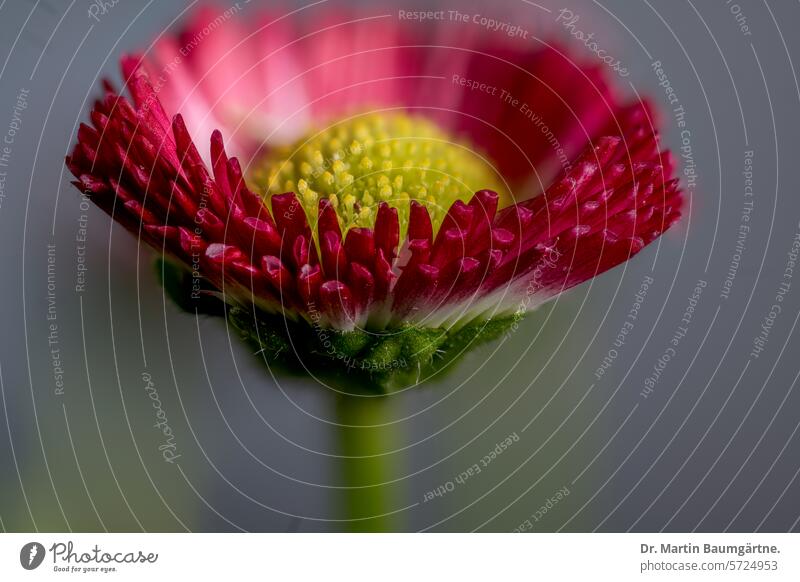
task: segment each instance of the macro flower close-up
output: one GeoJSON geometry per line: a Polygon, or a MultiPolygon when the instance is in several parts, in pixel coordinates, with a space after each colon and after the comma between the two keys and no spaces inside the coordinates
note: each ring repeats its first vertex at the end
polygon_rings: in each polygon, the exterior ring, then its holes
{"type": "Polygon", "coordinates": [[[0,254],[5,275],[0,282],[0,551],[0,578],[112,573],[117,581],[187,578],[310,580],[511,579],[527,572],[544,579],[719,578],[798,579],[800,563],[800,456],[800,360],[795,358],[800,322],[800,173],[795,171],[800,131],[799,2],[652,0],[149,0],[0,2],[0,79],[0,254]]]}
{"type": "Polygon", "coordinates": [[[535,41],[442,25],[410,12],[407,19],[331,12],[305,31],[298,14],[259,13],[244,20],[210,8],[192,10],[178,33],[165,33],[138,54],[122,57],[120,81],[106,80],[66,162],[78,189],[162,258],[156,264],[165,291],[187,312],[219,314],[270,363],[280,363],[315,376],[346,375],[382,391],[416,385],[446,370],[476,346],[511,332],[522,317],[548,300],[629,260],[679,220],[684,203],[672,156],[659,148],[658,114],[646,99],[630,93],[606,66],[556,39],[535,41]]]}

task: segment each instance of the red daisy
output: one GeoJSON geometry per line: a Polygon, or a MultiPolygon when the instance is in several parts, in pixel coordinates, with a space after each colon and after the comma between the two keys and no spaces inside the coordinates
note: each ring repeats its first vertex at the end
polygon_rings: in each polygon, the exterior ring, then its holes
{"type": "Polygon", "coordinates": [[[648,103],[626,103],[609,87],[602,67],[577,63],[563,48],[473,34],[451,23],[433,27],[407,26],[391,17],[332,19],[304,31],[292,19],[262,16],[250,27],[208,9],[197,12],[183,34],[160,40],[150,56],[121,59],[128,99],[106,82],[67,164],[78,188],[122,225],[165,255],[165,286],[182,306],[198,310],[216,302],[232,322],[272,358],[298,358],[303,364],[364,370],[376,384],[414,381],[448,364],[469,345],[496,337],[526,312],[566,290],[630,259],[679,219],[682,200],[670,153],[661,152],[648,103]]]}

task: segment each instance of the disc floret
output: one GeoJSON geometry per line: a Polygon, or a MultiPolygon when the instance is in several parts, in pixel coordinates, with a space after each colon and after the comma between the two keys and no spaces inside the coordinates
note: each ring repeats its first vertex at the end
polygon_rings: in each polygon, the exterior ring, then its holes
{"type": "Polygon", "coordinates": [[[402,237],[406,232],[411,201],[417,201],[428,209],[434,228],[438,227],[452,203],[457,200],[468,201],[476,190],[488,187],[503,193],[500,177],[485,157],[477,152],[467,143],[449,135],[430,120],[400,112],[364,114],[342,120],[291,145],[272,152],[254,175],[254,180],[268,198],[291,190],[296,193],[311,223],[315,223],[320,198],[327,198],[336,209],[343,232],[352,227],[374,227],[378,204],[385,202],[398,209],[402,237]]]}

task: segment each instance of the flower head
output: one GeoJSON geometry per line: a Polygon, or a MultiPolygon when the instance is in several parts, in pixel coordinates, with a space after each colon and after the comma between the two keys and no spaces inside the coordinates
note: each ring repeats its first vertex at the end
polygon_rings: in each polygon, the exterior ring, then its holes
{"type": "Polygon", "coordinates": [[[448,31],[409,29],[380,20],[345,21],[293,39],[283,18],[246,30],[233,20],[202,36],[214,14],[201,11],[183,34],[160,42],[151,56],[122,59],[122,72],[131,99],[119,95],[108,81],[67,162],[79,188],[112,217],[168,258],[162,269],[165,286],[181,305],[197,310],[217,301],[230,321],[270,357],[361,370],[378,384],[419,378],[450,363],[470,345],[495,337],[523,314],[560,293],[631,258],[679,219],[682,199],[669,153],[661,152],[647,103],[622,104],[597,69],[578,65],[556,47],[536,48],[478,38],[456,47],[440,43],[448,31]],[[227,152],[224,142],[246,161],[245,168],[227,152]]]}

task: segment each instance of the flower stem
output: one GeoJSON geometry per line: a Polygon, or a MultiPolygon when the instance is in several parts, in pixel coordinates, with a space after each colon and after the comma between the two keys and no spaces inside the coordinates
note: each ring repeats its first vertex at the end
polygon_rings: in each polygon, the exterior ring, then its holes
{"type": "Polygon", "coordinates": [[[347,518],[345,529],[352,532],[376,532],[397,531],[399,527],[399,514],[389,514],[399,508],[395,485],[382,484],[392,480],[396,463],[393,455],[385,453],[397,448],[395,425],[389,423],[390,399],[381,397],[344,396],[338,397],[336,406],[340,452],[339,467],[344,485],[342,500],[347,518]]]}

